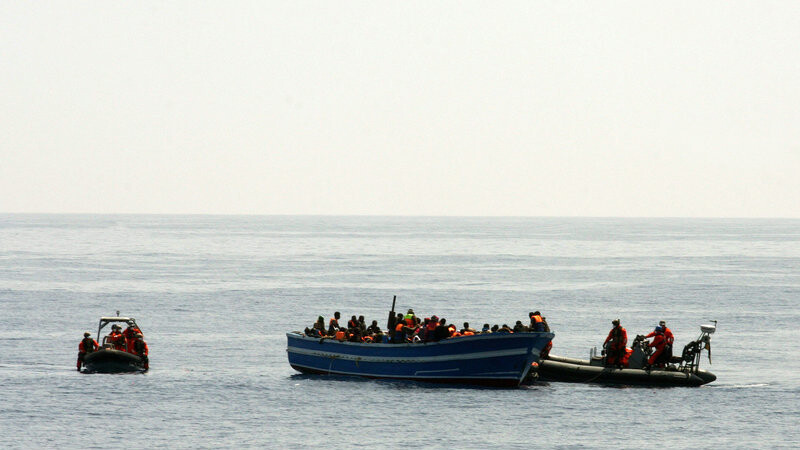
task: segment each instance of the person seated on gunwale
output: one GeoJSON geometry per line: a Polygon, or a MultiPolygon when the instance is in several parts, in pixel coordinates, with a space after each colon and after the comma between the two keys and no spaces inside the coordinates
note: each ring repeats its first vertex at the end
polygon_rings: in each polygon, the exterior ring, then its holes
{"type": "Polygon", "coordinates": [[[326,331],[324,323],[324,319],[323,316],[318,316],[317,320],[312,327],[312,328],[318,332],[320,336],[324,336],[326,335],[326,331]]]}
{"type": "Polygon", "coordinates": [[[435,331],[438,325],[438,318],[435,314],[430,318],[426,318],[424,326],[421,332],[421,337],[424,342],[434,341],[435,337],[435,331]]]}
{"type": "Polygon", "coordinates": [[[497,333],[499,330],[499,325],[495,324],[494,324],[491,329],[492,334],[493,333],[497,333]]]}
{"type": "Polygon", "coordinates": [[[347,328],[350,329],[358,328],[359,326],[358,321],[355,315],[352,315],[350,320],[347,323],[347,328]]]}
{"type": "Polygon", "coordinates": [[[389,343],[388,336],[381,331],[379,330],[373,334],[373,342],[376,343],[389,343]]]}
{"type": "Polygon", "coordinates": [[[338,319],[341,317],[340,312],[336,311],[334,314],[334,317],[329,320],[328,335],[331,336],[335,336],[340,327],[339,324],[338,319]]]}
{"type": "Polygon", "coordinates": [[[481,333],[490,333],[492,332],[489,324],[487,323],[485,323],[482,328],[481,333]]]}
{"type": "Polygon", "coordinates": [[[446,318],[440,318],[437,326],[434,332],[434,341],[440,341],[449,337],[450,335],[449,328],[446,324],[446,318]]]}
{"type": "Polygon", "coordinates": [[[362,315],[361,314],[358,318],[358,323],[362,333],[363,334],[361,335],[366,334],[367,328],[367,327],[365,323],[365,317],[362,315]]]}
{"type": "Polygon", "coordinates": [[[306,328],[304,333],[308,336],[321,338],[325,336],[326,334],[324,326],[324,318],[319,315],[317,321],[313,324],[311,328],[306,328]]]}
{"type": "Polygon", "coordinates": [[[334,337],[337,341],[343,341],[347,340],[347,333],[345,329],[344,328],[340,328],[335,332],[334,337]]]}
{"type": "Polygon", "coordinates": [[[360,327],[356,326],[357,327],[348,329],[348,341],[351,342],[362,342],[362,336],[361,334],[360,327]]]}
{"type": "Polygon", "coordinates": [[[394,329],[390,331],[390,338],[392,343],[401,343],[405,342],[405,337],[403,329],[405,323],[403,319],[403,314],[398,312],[395,322],[394,329]]]}
{"type": "Polygon", "coordinates": [[[368,327],[367,328],[367,332],[371,334],[376,334],[382,332],[382,331],[378,324],[377,320],[373,320],[370,326],[368,327]]]}
{"type": "Polygon", "coordinates": [[[517,320],[515,325],[513,329],[513,332],[517,333],[524,332],[528,331],[528,328],[524,326],[520,320],[517,320]]]}
{"type": "Polygon", "coordinates": [[[450,324],[448,328],[449,333],[449,337],[458,337],[462,335],[457,329],[457,328],[454,324],[450,324]]]}
{"type": "Polygon", "coordinates": [[[423,329],[420,318],[415,316],[414,318],[414,322],[413,331],[412,341],[416,342],[420,342],[421,338],[420,334],[422,333],[423,329]]]}
{"type": "Polygon", "coordinates": [[[508,334],[513,333],[513,330],[506,324],[502,324],[504,325],[500,328],[499,328],[497,332],[500,333],[508,334]]]}
{"type": "Polygon", "coordinates": [[[468,322],[463,322],[463,327],[460,331],[461,334],[467,336],[476,334],[476,331],[472,328],[470,327],[468,322]]]}

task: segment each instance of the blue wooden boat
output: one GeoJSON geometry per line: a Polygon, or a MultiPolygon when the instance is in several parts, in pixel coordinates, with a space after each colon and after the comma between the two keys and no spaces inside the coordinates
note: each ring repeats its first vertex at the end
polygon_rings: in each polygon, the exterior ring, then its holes
{"type": "Polygon", "coordinates": [[[538,361],[540,352],[555,335],[547,332],[480,334],[450,338],[438,342],[391,344],[340,342],[333,339],[323,339],[307,336],[299,332],[287,333],[288,343],[288,361],[293,368],[304,373],[355,376],[384,379],[409,380],[443,383],[457,383],[504,387],[516,387],[525,380],[533,363],[538,361]]]}

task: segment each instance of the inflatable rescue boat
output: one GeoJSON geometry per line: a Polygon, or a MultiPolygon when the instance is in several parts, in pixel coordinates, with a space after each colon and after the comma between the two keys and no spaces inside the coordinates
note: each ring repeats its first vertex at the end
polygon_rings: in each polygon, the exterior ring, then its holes
{"type": "MultiPolygon", "coordinates": [[[[142,372],[147,371],[147,365],[145,359],[135,354],[122,350],[114,349],[113,345],[108,336],[105,336],[97,351],[85,354],[83,361],[84,373],[119,373],[142,372]]],[[[101,317],[100,319],[97,336],[100,336],[103,328],[110,324],[117,323],[124,323],[140,329],[133,317],[120,317],[118,311],[116,317],[101,317]]]]}
{"type": "Polygon", "coordinates": [[[637,336],[632,345],[632,351],[627,367],[606,366],[604,357],[594,355],[595,351],[590,352],[590,360],[584,360],[550,355],[545,358],[540,359],[536,373],[539,381],[549,381],[635,385],[670,386],[699,386],[715,381],[716,377],[713,373],[699,368],[700,356],[703,349],[707,351],[709,362],[711,362],[710,343],[710,335],[715,332],[716,323],[708,325],[702,325],[700,337],[685,346],[681,356],[674,356],[661,367],[648,367],[647,362],[651,350],[643,336],[637,336]]]}

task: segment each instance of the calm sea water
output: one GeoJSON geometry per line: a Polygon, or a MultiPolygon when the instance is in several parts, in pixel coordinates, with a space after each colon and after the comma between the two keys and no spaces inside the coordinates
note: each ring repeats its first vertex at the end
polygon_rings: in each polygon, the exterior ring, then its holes
{"type": "Polygon", "coordinates": [[[289,448],[374,446],[449,448],[698,447],[705,448],[800,447],[800,331],[800,220],[291,217],[0,215],[0,443],[3,448],[88,448],[113,447],[227,448],[232,447],[289,448]],[[679,347],[698,336],[701,322],[720,321],[712,342],[712,364],[702,363],[719,377],[713,384],[699,388],[612,387],[555,383],[506,390],[298,375],[287,363],[285,332],[308,327],[319,314],[328,318],[336,310],[384,322],[394,294],[400,310],[412,307],[420,315],[445,317],[451,322],[512,324],[536,308],[542,311],[556,334],[553,353],[586,358],[590,347],[601,345],[613,318],[620,318],[631,336],[650,331],[661,318],[669,323],[679,347]],[[76,349],[84,331],[96,332],[98,317],[116,312],[137,317],[151,349],[151,371],[143,375],[86,375],[75,372],[76,349]]]}

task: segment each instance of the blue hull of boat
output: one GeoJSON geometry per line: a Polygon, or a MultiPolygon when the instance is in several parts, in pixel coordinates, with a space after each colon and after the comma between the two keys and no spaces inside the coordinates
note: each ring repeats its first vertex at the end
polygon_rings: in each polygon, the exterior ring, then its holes
{"type": "Polygon", "coordinates": [[[300,372],[311,373],[432,382],[459,383],[511,387],[518,386],[526,377],[532,363],[538,361],[541,350],[554,337],[552,333],[481,334],[447,339],[439,342],[404,344],[364,344],[314,338],[296,333],[287,333],[288,343],[287,353],[290,365],[300,372]]]}

